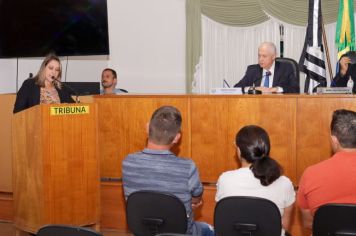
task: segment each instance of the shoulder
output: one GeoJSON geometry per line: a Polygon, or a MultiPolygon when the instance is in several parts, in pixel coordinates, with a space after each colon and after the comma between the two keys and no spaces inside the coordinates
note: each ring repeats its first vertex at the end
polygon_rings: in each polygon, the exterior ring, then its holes
{"type": "Polygon", "coordinates": [[[33,86],[37,86],[35,82],[36,82],[34,78],[30,78],[26,79],[23,83],[23,86],[29,86],[27,87],[33,86]]]}
{"type": "Polygon", "coordinates": [[[258,65],[260,64],[252,64],[254,65],[249,65],[247,68],[247,70],[259,70],[262,68],[258,65]]]}
{"type": "Polygon", "coordinates": [[[300,185],[304,185],[306,183],[310,183],[316,181],[323,181],[323,180],[325,177],[325,175],[330,175],[330,170],[331,172],[334,168],[334,162],[333,158],[331,158],[310,166],[305,169],[303,173],[300,181],[300,185]]]}
{"type": "Polygon", "coordinates": [[[136,153],[131,153],[127,155],[124,159],[124,161],[129,161],[137,158],[143,155],[143,153],[141,152],[134,152],[136,153]]]}
{"type": "Polygon", "coordinates": [[[177,164],[181,164],[183,166],[189,166],[189,168],[192,172],[193,171],[197,170],[197,167],[195,163],[192,159],[180,157],[177,157],[177,159],[175,159],[175,161],[177,164]]]}
{"type": "Polygon", "coordinates": [[[253,175],[251,170],[248,168],[239,168],[239,169],[227,171],[223,173],[220,175],[219,180],[235,179],[241,177],[247,176],[251,176],[253,175]]]}
{"type": "Polygon", "coordinates": [[[28,92],[29,93],[33,93],[33,92],[38,90],[39,92],[40,85],[39,87],[36,83],[36,80],[32,78],[28,78],[30,79],[27,79],[23,82],[19,91],[19,92],[24,93],[28,92]]]}
{"type": "Polygon", "coordinates": [[[251,75],[256,76],[258,74],[262,73],[262,68],[257,64],[252,64],[254,65],[249,65],[247,68],[246,73],[247,75],[251,75]]]}
{"type": "Polygon", "coordinates": [[[283,175],[284,176],[280,176],[277,180],[277,182],[278,182],[283,186],[288,188],[293,187],[293,184],[291,180],[287,177],[283,175]]]}

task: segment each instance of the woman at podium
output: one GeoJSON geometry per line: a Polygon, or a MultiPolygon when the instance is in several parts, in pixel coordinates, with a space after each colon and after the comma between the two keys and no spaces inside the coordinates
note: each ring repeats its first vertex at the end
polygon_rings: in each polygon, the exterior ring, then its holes
{"type": "Polygon", "coordinates": [[[60,59],[54,54],[49,54],[43,61],[39,70],[35,77],[31,77],[24,81],[21,87],[17,93],[17,95],[14,107],[13,113],[15,113],[39,104],[45,104],[68,103],[74,103],[74,101],[68,92],[62,89],[62,85],[60,80],[62,72],[62,69],[60,59]]]}

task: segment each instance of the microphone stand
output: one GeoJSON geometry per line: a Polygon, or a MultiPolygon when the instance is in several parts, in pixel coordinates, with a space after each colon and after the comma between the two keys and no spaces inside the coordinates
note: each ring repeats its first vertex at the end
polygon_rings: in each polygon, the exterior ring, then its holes
{"type": "Polygon", "coordinates": [[[58,82],[65,87],[73,94],[75,95],[75,103],[80,103],[79,99],[79,95],[75,89],[74,89],[69,85],[65,83],[64,83],[58,79],[54,77],[52,77],[53,80],[58,82]]]}
{"type": "Polygon", "coordinates": [[[257,90],[256,91],[255,84],[254,82],[252,88],[250,87],[248,91],[248,94],[258,95],[263,93],[261,92],[263,91],[257,90]]]}

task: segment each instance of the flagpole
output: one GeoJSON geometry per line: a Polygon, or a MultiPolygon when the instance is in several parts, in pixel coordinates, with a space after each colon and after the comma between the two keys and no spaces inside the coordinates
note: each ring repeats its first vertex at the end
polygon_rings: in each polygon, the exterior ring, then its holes
{"type": "Polygon", "coordinates": [[[327,41],[325,30],[323,18],[322,16],[322,34],[325,47],[326,56],[328,67],[329,74],[330,78],[330,81],[332,81],[334,77],[333,75],[330,59],[329,51],[327,41]]]}

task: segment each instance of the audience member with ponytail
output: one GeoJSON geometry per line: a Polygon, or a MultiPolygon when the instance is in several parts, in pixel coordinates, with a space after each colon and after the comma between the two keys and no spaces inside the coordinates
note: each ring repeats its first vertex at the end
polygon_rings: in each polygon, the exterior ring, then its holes
{"type": "Polygon", "coordinates": [[[236,145],[237,156],[241,164],[241,168],[234,170],[225,172],[219,177],[217,185],[216,201],[229,196],[252,196],[264,198],[273,201],[278,207],[282,217],[282,228],[283,226],[282,236],[289,229],[292,211],[295,200],[295,193],[292,182],[285,176],[282,175],[282,170],[278,162],[270,157],[270,141],[267,132],[259,126],[250,125],[242,128],[236,135],[235,143],[236,145]]]}

